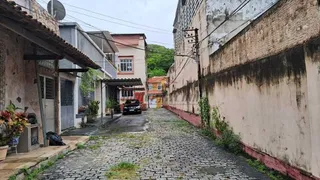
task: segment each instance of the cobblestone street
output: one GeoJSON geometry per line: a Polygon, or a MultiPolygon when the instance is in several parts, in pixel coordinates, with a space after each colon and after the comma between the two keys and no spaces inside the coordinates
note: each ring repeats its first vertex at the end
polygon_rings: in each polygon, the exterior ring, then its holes
{"type": "MultiPolygon", "coordinates": [[[[140,116],[147,119],[147,123],[143,124],[145,131],[132,133],[127,131],[123,132],[121,128],[117,129],[106,134],[101,133],[100,137],[92,138],[83,149],[79,149],[69,154],[63,159],[56,161],[58,162],[39,176],[39,179],[53,179],[51,180],[64,179],[72,180],[79,179],[106,179],[105,173],[109,170],[110,167],[121,162],[128,162],[136,164],[139,168],[137,169],[138,177],[132,179],[164,179],[170,179],[174,180],[179,179],[252,179],[269,179],[246,164],[245,159],[226,152],[218,147],[214,145],[212,141],[202,136],[198,130],[184,121],[178,119],[175,115],[164,109],[158,110],[151,110],[140,116]]],[[[127,116],[124,118],[129,118],[132,116],[127,116]]]]}

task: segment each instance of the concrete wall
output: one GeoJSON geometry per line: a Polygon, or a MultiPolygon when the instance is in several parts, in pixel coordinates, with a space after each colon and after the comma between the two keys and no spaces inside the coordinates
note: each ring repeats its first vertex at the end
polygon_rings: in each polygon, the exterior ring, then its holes
{"type": "MultiPolygon", "coordinates": [[[[27,61],[23,60],[23,57],[25,46],[28,42],[14,33],[4,28],[0,27],[0,45],[5,53],[5,56],[1,55],[0,60],[4,60],[4,65],[5,72],[0,74],[0,78],[5,81],[5,85],[0,88],[1,92],[5,95],[0,97],[0,101],[5,103],[0,110],[2,110],[12,101],[14,104],[23,109],[28,107],[27,113],[35,113],[37,116],[38,122],[41,126],[40,105],[39,106],[38,91],[36,82],[35,65],[35,61],[27,61]]],[[[43,143],[43,137],[41,133],[42,129],[40,126],[39,134],[40,138],[38,142],[43,143]]]]}
{"type": "MultiPolygon", "coordinates": [[[[316,0],[282,0],[262,16],[252,23],[222,47],[211,55],[207,65],[203,62],[205,80],[203,88],[209,99],[211,107],[218,106],[221,113],[231,125],[236,133],[240,134],[243,142],[247,145],[310,173],[316,177],[320,177],[320,146],[319,139],[320,135],[319,108],[320,104],[319,83],[319,42],[317,38],[320,34],[319,5],[316,0]]],[[[179,106],[179,102],[187,103],[189,98],[197,98],[197,80],[184,85],[179,81],[180,85],[174,91],[170,85],[169,105],[191,112],[192,106],[183,104],[179,106]]],[[[189,73],[190,69],[187,65],[180,75],[183,79],[189,73]]],[[[168,74],[174,77],[175,70],[168,74]]]]}

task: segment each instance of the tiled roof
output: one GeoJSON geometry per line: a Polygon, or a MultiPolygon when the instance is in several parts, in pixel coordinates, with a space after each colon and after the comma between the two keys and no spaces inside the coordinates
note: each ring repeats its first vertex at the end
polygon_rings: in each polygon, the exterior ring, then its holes
{"type": "Polygon", "coordinates": [[[27,12],[23,11],[21,7],[18,6],[15,2],[4,0],[0,0],[0,16],[5,17],[11,20],[16,21],[21,25],[21,27],[36,35],[38,37],[44,40],[50,44],[54,46],[60,51],[61,51],[61,55],[68,56],[74,59],[74,63],[80,64],[84,66],[90,67],[96,69],[101,68],[87,56],[70,44],[68,43],[54,32],[48,28],[40,22],[32,17],[32,16],[27,14],[27,12]]]}
{"type": "Polygon", "coordinates": [[[165,76],[156,76],[148,79],[148,83],[158,83],[162,81],[167,79],[167,77],[165,76]]]}
{"type": "Polygon", "coordinates": [[[160,90],[151,90],[147,92],[149,93],[147,94],[151,94],[149,95],[154,94],[162,94],[164,93],[160,90]]]}

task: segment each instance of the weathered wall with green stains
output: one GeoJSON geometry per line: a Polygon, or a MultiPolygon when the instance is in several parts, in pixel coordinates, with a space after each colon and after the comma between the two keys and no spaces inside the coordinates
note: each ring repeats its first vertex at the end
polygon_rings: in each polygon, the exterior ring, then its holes
{"type": "MultiPolygon", "coordinates": [[[[318,0],[283,0],[246,28],[220,49],[211,55],[207,66],[203,67],[204,84],[203,88],[210,101],[210,106],[219,106],[221,113],[231,125],[236,133],[240,133],[243,142],[248,145],[299,168],[311,173],[315,176],[320,177],[320,98],[320,76],[319,72],[320,60],[320,23],[319,19],[320,15],[318,0]]],[[[170,88],[168,103],[180,109],[191,112],[196,111],[193,106],[186,104],[198,98],[197,80],[185,83],[182,88],[170,88]]]]}

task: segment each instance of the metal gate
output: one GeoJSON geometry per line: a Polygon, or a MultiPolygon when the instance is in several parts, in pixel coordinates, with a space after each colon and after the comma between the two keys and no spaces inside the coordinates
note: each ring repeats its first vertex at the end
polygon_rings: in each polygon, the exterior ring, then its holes
{"type": "Polygon", "coordinates": [[[74,91],[73,82],[68,80],[61,80],[61,128],[62,130],[74,127],[74,105],[73,107],[74,101],[74,91]]]}
{"type": "Polygon", "coordinates": [[[50,131],[55,132],[55,123],[54,104],[55,95],[54,92],[54,82],[53,78],[44,76],[40,76],[42,96],[42,100],[44,107],[44,112],[46,123],[46,130],[44,131],[48,132],[50,131]]]}

